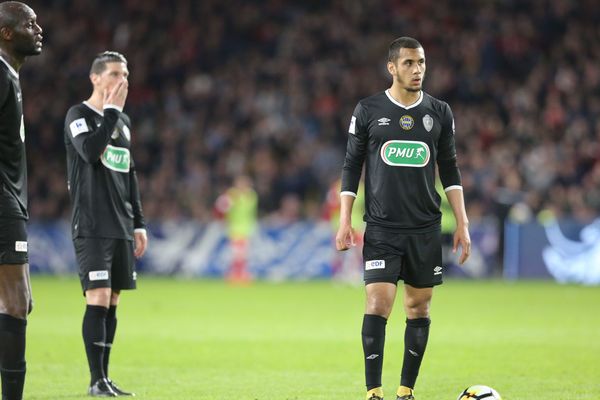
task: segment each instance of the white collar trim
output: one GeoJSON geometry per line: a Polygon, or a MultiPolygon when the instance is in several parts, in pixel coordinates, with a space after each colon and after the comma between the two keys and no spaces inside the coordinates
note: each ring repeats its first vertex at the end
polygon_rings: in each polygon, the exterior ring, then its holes
{"type": "Polygon", "coordinates": [[[87,101],[83,101],[84,106],[85,105],[92,110],[102,116],[103,116],[103,112],[98,109],[92,105],[86,100],[87,101]]]}
{"type": "Polygon", "coordinates": [[[19,75],[17,71],[1,56],[0,57],[0,61],[2,61],[8,68],[11,73],[18,79],[19,77],[19,75]]]}
{"type": "Polygon", "coordinates": [[[412,104],[407,106],[399,102],[393,98],[389,91],[389,89],[388,88],[385,92],[386,95],[390,101],[398,106],[403,108],[407,110],[416,107],[421,104],[422,101],[424,96],[423,97],[423,92],[421,89],[420,94],[420,95],[418,100],[412,104]]]}

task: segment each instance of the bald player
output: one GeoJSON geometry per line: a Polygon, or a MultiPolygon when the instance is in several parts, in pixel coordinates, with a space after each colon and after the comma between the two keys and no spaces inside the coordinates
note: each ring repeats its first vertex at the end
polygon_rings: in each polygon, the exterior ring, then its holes
{"type": "Polygon", "coordinates": [[[10,1],[0,3],[0,256],[0,371],[2,382],[2,400],[21,400],[22,396],[26,371],[25,350],[27,317],[32,308],[32,302],[28,263],[26,221],[28,220],[27,203],[27,176],[22,99],[19,77],[19,71],[27,57],[40,54],[42,47],[42,28],[38,25],[36,13],[24,3],[10,1]]]}

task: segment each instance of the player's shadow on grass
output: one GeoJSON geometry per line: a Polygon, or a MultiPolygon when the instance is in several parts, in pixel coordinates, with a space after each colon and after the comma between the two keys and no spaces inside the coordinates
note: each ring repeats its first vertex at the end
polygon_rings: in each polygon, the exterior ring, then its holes
{"type": "Polygon", "coordinates": [[[54,400],[59,399],[81,399],[81,400],[85,399],[89,400],[91,398],[84,393],[69,393],[67,394],[62,394],[56,395],[56,394],[28,396],[26,397],[30,400],[46,400],[50,399],[54,400]]]}

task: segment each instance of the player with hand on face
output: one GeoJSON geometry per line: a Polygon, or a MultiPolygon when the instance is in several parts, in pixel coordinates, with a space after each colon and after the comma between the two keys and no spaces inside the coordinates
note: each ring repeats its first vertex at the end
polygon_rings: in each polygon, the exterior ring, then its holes
{"type": "Polygon", "coordinates": [[[89,99],[70,108],[66,116],[64,133],[67,153],[68,183],[73,208],[72,217],[72,236],[82,285],[87,303],[82,331],[91,377],[88,394],[92,396],[109,397],[134,395],[120,389],[108,376],[109,357],[117,326],[116,312],[121,290],[136,289],[135,257],[142,257],[148,244],[137,179],[131,154],[131,125],[129,117],[123,113],[128,91],[128,70],[126,57],[116,52],[107,51],[98,55],[92,63],[90,77],[93,87],[93,93],[89,99]]]}

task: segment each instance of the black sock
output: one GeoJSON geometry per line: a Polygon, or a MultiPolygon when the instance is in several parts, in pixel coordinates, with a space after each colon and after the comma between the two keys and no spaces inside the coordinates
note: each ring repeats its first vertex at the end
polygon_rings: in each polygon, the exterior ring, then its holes
{"type": "Polygon", "coordinates": [[[26,329],[27,321],[4,314],[0,314],[0,372],[2,383],[2,400],[21,400],[23,392],[26,370],[25,352],[26,336],[26,329]]]}
{"type": "Polygon", "coordinates": [[[109,359],[111,350],[115,335],[117,325],[116,312],[116,305],[111,305],[108,310],[106,318],[106,345],[104,349],[104,353],[103,362],[104,372],[107,378],[109,375],[108,371],[109,359]]]}
{"type": "Polygon", "coordinates": [[[382,373],[385,333],[387,319],[381,316],[375,315],[365,314],[362,327],[362,340],[365,359],[365,374],[367,390],[382,386],[381,381],[382,373]]]}
{"type": "Polygon", "coordinates": [[[82,332],[91,376],[91,384],[102,378],[106,377],[103,368],[103,361],[106,338],[106,318],[108,309],[101,306],[87,305],[83,320],[82,332]]]}
{"type": "Polygon", "coordinates": [[[404,358],[401,379],[401,385],[411,388],[414,388],[424,354],[427,344],[431,320],[428,318],[420,318],[416,319],[407,319],[406,321],[404,358]]]}

